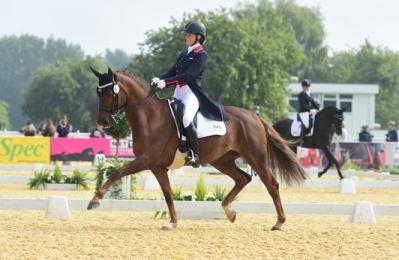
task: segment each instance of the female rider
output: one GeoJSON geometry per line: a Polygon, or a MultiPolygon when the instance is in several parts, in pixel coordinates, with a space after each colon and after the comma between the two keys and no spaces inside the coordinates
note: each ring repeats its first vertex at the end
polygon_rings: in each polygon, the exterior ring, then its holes
{"type": "Polygon", "coordinates": [[[219,104],[210,99],[207,93],[201,86],[201,77],[206,67],[207,57],[207,53],[203,50],[203,46],[206,36],[206,29],[204,25],[197,21],[192,21],[187,23],[183,31],[185,34],[185,41],[188,49],[179,55],[175,64],[168,72],[158,77],[152,79],[151,85],[161,89],[167,86],[176,86],[173,97],[181,101],[184,105],[183,123],[188,143],[190,150],[186,158],[186,164],[195,167],[199,167],[199,152],[196,129],[192,122],[197,111],[200,110],[202,115],[210,120],[223,121],[227,119],[223,107],[219,104]]]}

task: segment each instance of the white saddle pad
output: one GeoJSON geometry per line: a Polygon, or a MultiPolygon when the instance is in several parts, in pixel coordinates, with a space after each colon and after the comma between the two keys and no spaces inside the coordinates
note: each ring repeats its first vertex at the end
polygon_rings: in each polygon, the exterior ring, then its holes
{"type": "Polygon", "coordinates": [[[217,135],[222,135],[226,134],[226,127],[224,121],[214,121],[204,117],[200,112],[197,115],[197,130],[198,138],[203,138],[208,136],[217,135]]]}
{"type": "MultiPolygon", "coordinates": [[[[198,138],[202,138],[210,136],[217,135],[221,136],[226,134],[226,127],[224,121],[214,121],[204,117],[201,113],[202,112],[198,112],[197,117],[197,132],[198,138]]],[[[176,119],[171,107],[171,102],[172,101],[168,100],[169,104],[169,107],[175,123],[177,131],[177,134],[180,138],[180,133],[178,129],[176,119]]]]}
{"type": "Polygon", "coordinates": [[[301,121],[298,121],[296,117],[292,122],[291,127],[291,135],[294,137],[298,137],[300,136],[302,127],[300,126],[302,125],[301,121]]]}

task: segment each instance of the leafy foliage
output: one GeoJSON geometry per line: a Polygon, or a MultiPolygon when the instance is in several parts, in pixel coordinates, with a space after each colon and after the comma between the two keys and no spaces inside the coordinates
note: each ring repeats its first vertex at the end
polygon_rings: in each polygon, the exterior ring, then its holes
{"type": "Polygon", "coordinates": [[[199,20],[206,24],[209,34],[205,48],[208,54],[207,70],[203,76],[204,85],[211,97],[226,104],[252,109],[257,105],[261,105],[261,114],[272,119],[281,118],[287,111],[286,98],[287,92],[286,83],[289,78],[289,69],[298,67],[304,59],[300,48],[291,29],[268,1],[260,1],[258,5],[247,4],[230,11],[223,10],[213,11],[207,13],[198,11],[193,15],[185,15],[182,20],[173,19],[168,27],[164,27],[156,31],[152,31],[147,34],[147,38],[143,46],[142,53],[136,56],[132,64],[146,80],[165,72],[176,61],[177,51],[186,49],[181,36],[181,30],[188,20],[199,20]]]}
{"type": "Polygon", "coordinates": [[[182,191],[182,187],[181,186],[178,188],[172,189],[172,194],[173,200],[175,200],[179,201],[184,200],[184,196],[182,191]]]}
{"type": "Polygon", "coordinates": [[[24,113],[34,121],[40,121],[44,118],[51,118],[58,119],[64,114],[68,115],[69,122],[75,127],[73,128],[87,131],[91,127],[97,115],[98,101],[96,95],[95,87],[98,83],[98,79],[93,75],[89,68],[90,66],[95,67],[102,67],[101,60],[99,57],[92,58],[88,57],[82,61],[77,59],[59,62],[50,67],[42,67],[35,72],[31,86],[25,96],[24,103],[22,107],[24,113]]]}
{"type": "Polygon", "coordinates": [[[366,40],[364,44],[357,50],[343,51],[335,54],[329,61],[330,65],[325,74],[326,76],[323,80],[327,82],[342,83],[353,83],[378,84],[380,88],[379,93],[376,97],[375,107],[376,109],[376,122],[384,125],[390,120],[399,121],[399,110],[396,108],[399,101],[399,69],[399,53],[387,49],[382,47],[377,47],[373,46],[366,40]]]}
{"type": "Polygon", "coordinates": [[[361,170],[361,167],[358,165],[354,163],[350,160],[349,160],[340,168],[343,170],[361,170]]]}
{"type": "Polygon", "coordinates": [[[105,130],[106,134],[110,135],[114,138],[116,139],[116,150],[115,157],[118,158],[119,152],[119,144],[120,146],[119,140],[128,136],[131,134],[131,129],[129,124],[126,118],[126,116],[124,112],[118,112],[115,116],[115,120],[111,125],[110,127],[105,130]]]}
{"type": "Polygon", "coordinates": [[[107,65],[108,66],[114,69],[123,69],[127,67],[131,61],[132,60],[132,56],[130,56],[125,52],[123,50],[117,49],[113,51],[108,49],[107,49],[105,54],[104,61],[107,65]]]}
{"type": "Polygon", "coordinates": [[[7,103],[3,101],[0,100],[0,130],[3,129],[10,129],[11,125],[10,126],[9,111],[9,107],[7,103]]]}
{"type": "MultiPolygon", "coordinates": [[[[96,188],[95,186],[96,191],[98,191],[102,185],[104,181],[104,177],[108,177],[115,173],[117,170],[124,166],[125,162],[118,160],[114,160],[112,161],[99,163],[97,167],[96,182],[96,188]]],[[[111,186],[110,191],[110,197],[115,199],[119,199],[122,198],[122,180],[118,180],[111,186]]]]}
{"type": "MultiPolygon", "coordinates": [[[[22,35],[20,36],[5,36],[0,38],[0,91],[2,94],[2,99],[9,104],[11,124],[16,128],[23,125],[26,121],[22,114],[21,106],[23,102],[24,95],[27,91],[32,81],[34,72],[41,66],[49,66],[61,60],[70,59],[83,59],[83,52],[79,46],[67,43],[66,40],[50,38],[46,40],[30,35],[22,35]]],[[[40,101],[43,101],[47,96],[45,95],[40,97],[40,101]]],[[[42,107],[42,102],[38,102],[35,106],[42,107]]],[[[52,107],[47,107],[49,113],[52,107]]],[[[48,116],[43,116],[40,120],[48,116]]]]}
{"type": "Polygon", "coordinates": [[[397,167],[393,166],[389,166],[388,168],[387,166],[386,172],[387,170],[390,174],[399,175],[399,169],[397,167]]]}
{"type": "Polygon", "coordinates": [[[198,201],[204,201],[207,194],[206,187],[204,183],[203,177],[201,175],[197,182],[195,192],[195,200],[198,201]]]}
{"type": "Polygon", "coordinates": [[[53,169],[52,181],[56,183],[60,183],[62,180],[63,174],[61,169],[59,165],[57,164],[56,163],[54,170],[53,169]]]}
{"type": "Polygon", "coordinates": [[[221,186],[217,185],[214,187],[213,196],[215,199],[215,200],[219,201],[223,201],[225,198],[227,194],[226,188],[222,188],[221,186]]]}
{"type": "Polygon", "coordinates": [[[86,190],[90,189],[89,188],[87,183],[89,179],[87,176],[87,172],[82,171],[77,169],[75,169],[71,177],[71,183],[76,184],[77,187],[81,186],[82,187],[86,190]]]}
{"type": "Polygon", "coordinates": [[[34,173],[34,177],[29,179],[28,184],[29,188],[32,189],[37,189],[41,186],[44,188],[46,188],[48,183],[51,183],[51,171],[47,169],[42,169],[38,171],[35,171],[34,173]]]}

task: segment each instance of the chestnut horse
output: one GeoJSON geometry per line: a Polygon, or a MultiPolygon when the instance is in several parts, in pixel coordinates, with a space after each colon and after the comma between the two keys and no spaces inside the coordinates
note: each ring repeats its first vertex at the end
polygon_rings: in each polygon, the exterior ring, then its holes
{"type": "MultiPolygon", "coordinates": [[[[134,150],[136,158],[111,176],[95,194],[88,206],[88,210],[98,207],[100,201],[113,183],[122,177],[146,170],[151,170],[160,184],[169,210],[170,222],[161,228],[165,230],[177,228],[177,219],[169,179],[167,174],[168,168],[173,161],[179,143],[174,122],[167,101],[154,96],[151,88],[136,76],[126,72],[114,72],[110,69],[104,75],[93,69],[93,73],[99,78],[99,85],[97,89],[99,99],[99,110],[97,122],[105,127],[109,127],[112,116],[120,109],[124,109],[129,123],[133,130],[134,150]]],[[[231,208],[231,204],[235,197],[251,180],[251,176],[236,166],[235,160],[242,156],[257,172],[272,198],[278,215],[276,224],[271,228],[278,231],[286,220],[279,193],[279,185],[275,178],[276,172],[286,184],[300,183],[306,178],[306,174],[297,161],[295,155],[291,150],[288,145],[270,125],[258,117],[254,112],[227,105],[226,110],[230,118],[226,123],[227,133],[223,136],[210,136],[199,140],[200,160],[200,165],[210,164],[223,173],[234,179],[235,185],[222,202],[222,206],[229,221],[234,222],[236,217],[236,212],[231,208]]]]}

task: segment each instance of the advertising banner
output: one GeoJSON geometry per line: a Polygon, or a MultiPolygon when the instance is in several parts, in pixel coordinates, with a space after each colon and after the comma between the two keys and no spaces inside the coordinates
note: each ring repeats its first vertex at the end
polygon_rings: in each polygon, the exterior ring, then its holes
{"type": "Polygon", "coordinates": [[[0,138],[0,163],[5,164],[27,164],[38,163],[49,164],[50,160],[50,138],[42,137],[11,137],[5,136],[0,138]]]}
{"type": "MultiPolygon", "coordinates": [[[[349,160],[355,164],[365,169],[379,169],[381,166],[393,164],[394,150],[394,146],[390,143],[345,142],[346,143],[332,143],[330,150],[340,165],[342,165],[349,160]]],[[[316,149],[299,148],[297,154],[298,159],[302,166],[306,168],[311,167],[319,167],[327,165],[327,160],[325,157],[323,152],[316,149]]]]}
{"type": "MultiPolygon", "coordinates": [[[[133,148],[133,144],[132,139],[123,139],[119,140],[119,145],[118,156],[121,157],[129,158],[134,157],[133,148]]],[[[111,142],[111,151],[112,155],[115,155],[116,153],[116,147],[117,141],[114,139],[112,139],[111,142]]]]}
{"type": "Polygon", "coordinates": [[[106,156],[112,156],[110,149],[110,139],[104,138],[51,138],[51,161],[93,161],[96,154],[103,154],[106,156]]]}

